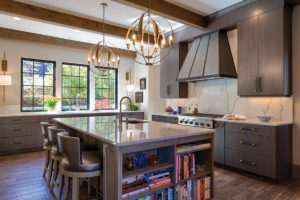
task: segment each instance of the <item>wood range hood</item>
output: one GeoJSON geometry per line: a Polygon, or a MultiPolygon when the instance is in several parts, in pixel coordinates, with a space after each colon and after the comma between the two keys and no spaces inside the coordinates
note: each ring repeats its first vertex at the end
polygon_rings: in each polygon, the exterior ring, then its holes
{"type": "Polygon", "coordinates": [[[181,82],[196,81],[224,78],[237,78],[237,75],[229,43],[227,36],[227,31],[221,30],[222,31],[217,31],[203,35],[194,39],[179,73],[177,80],[181,82]]]}

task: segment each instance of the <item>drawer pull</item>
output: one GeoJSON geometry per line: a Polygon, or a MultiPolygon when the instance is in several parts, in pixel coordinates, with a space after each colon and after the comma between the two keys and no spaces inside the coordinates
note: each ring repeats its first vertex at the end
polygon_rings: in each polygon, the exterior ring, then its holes
{"type": "Polygon", "coordinates": [[[240,130],[250,131],[255,132],[257,130],[255,128],[241,127],[240,126],[240,130]]]}
{"type": "Polygon", "coordinates": [[[13,129],[13,132],[21,132],[25,131],[21,128],[19,129],[13,129]]]}
{"type": "Polygon", "coordinates": [[[11,120],[14,122],[22,121],[22,119],[15,119],[11,120]]]}
{"type": "Polygon", "coordinates": [[[257,145],[254,143],[249,143],[244,141],[240,141],[240,144],[247,145],[252,146],[250,147],[255,147],[257,145]]]}
{"type": "Polygon", "coordinates": [[[255,162],[251,162],[245,161],[241,159],[240,158],[240,163],[253,166],[256,166],[256,163],[255,162]]]}
{"type": "Polygon", "coordinates": [[[216,123],[215,125],[216,129],[218,127],[224,127],[224,125],[219,123],[216,123]]]}
{"type": "Polygon", "coordinates": [[[23,144],[22,140],[21,142],[11,142],[11,145],[23,144]]]}

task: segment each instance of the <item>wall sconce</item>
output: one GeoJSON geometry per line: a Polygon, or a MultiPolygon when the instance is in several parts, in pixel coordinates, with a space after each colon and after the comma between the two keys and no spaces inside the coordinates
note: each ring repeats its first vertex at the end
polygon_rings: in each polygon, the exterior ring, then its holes
{"type": "Polygon", "coordinates": [[[2,69],[3,75],[0,75],[0,86],[3,86],[3,102],[5,102],[5,86],[10,86],[11,84],[11,77],[10,75],[6,75],[7,69],[7,60],[5,58],[5,51],[4,53],[4,59],[2,61],[2,69]]]}
{"type": "Polygon", "coordinates": [[[132,83],[131,80],[131,68],[129,72],[126,72],[126,76],[127,86],[127,91],[130,92],[134,91],[135,87],[132,83]],[[129,81],[129,85],[128,83],[129,81]]]}

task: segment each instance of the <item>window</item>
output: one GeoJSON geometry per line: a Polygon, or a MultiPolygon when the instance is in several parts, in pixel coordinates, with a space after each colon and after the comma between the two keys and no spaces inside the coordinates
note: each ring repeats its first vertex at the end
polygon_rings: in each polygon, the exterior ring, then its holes
{"type": "Polygon", "coordinates": [[[21,111],[46,111],[47,109],[44,103],[44,98],[50,96],[55,96],[55,62],[52,61],[48,61],[32,59],[22,58],[21,61],[22,74],[21,79],[21,85],[22,95],[21,93],[22,98],[21,111]]]}
{"type": "Polygon", "coordinates": [[[96,110],[100,110],[117,109],[117,88],[118,84],[117,83],[118,77],[118,73],[117,69],[111,68],[110,69],[110,75],[106,76],[95,76],[95,108],[96,110]]]}
{"type": "Polygon", "coordinates": [[[80,97],[80,110],[88,110],[89,108],[89,73],[88,66],[84,65],[75,64],[67,63],[63,63],[62,66],[62,111],[72,110],[76,110],[76,99],[79,93],[80,97]]]}

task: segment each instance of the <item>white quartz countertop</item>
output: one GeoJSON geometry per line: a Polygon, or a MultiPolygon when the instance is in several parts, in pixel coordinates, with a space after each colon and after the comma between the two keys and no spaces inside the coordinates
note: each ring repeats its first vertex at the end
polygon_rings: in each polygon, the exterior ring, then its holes
{"type": "Polygon", "coordinates": [[[261,122],[260,120],[253,118],[254,119],[238,120],[229,120],[221,118],[218,118],[213,120],[218,121],[219,121],[235,123],[240,123],[253,124],[260,125],[273,126],[277,126],[290,125],[294,123],[292,122],[277,120],[271,120],[268,122],[261,122]]]}
{"type": "MultiPolygon", "coordinates": [[[[43,116],[47,115],[47,116],[72,115],[89,114],[112,114],[121,112],[118,110],[103,110],[95,111],[97,110],[92,111],[88,110],[83,110],[85,111],[69,111],[51,112],[22,112],[16,113],[0,114],[0,117],[13,117],[30,116],[43,116]]],[[[133,112],[137,113],[140,112],[144,112],[142,111],[123,111],[123,113],[128,113],[133,112]]]]}
{"type": "Polygon", "coordinates": [[[185,126],[174,124],[161,123],[159,122],[146,121],[146,123],[130,124],[122,123],[122,131],[118,127],[118,118],[115,116],[97,116],[95,117],[85,117],[63,118],[58,118],[54,119],[54,121],[82,133],[111,144],[118,146],[125,146],[135,144],[140,144],[160,141],[172,139],[177,139],[192,136],[211,134],[215,132],[213,129],[206,129],[202,128],[185,126]]]}

